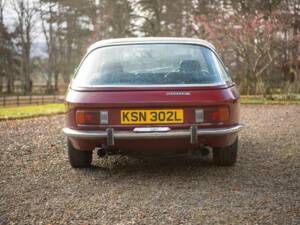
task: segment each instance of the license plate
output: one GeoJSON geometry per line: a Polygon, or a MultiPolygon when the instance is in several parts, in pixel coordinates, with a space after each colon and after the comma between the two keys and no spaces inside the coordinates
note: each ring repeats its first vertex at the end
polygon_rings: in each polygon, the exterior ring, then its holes
{"type": "Polygon", "coordinates": [[[163,109],[159,110],[121,110],[121,124],[174,124],[183,123],[184,121],[184,113],[182,109],[163,109]]]}

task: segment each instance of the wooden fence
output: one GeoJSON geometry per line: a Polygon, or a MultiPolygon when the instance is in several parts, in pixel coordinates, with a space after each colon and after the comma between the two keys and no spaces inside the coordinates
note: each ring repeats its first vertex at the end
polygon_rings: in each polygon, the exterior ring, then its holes
{"type": "Polygon", "coordinates": [[[33,95],[23,96],[19,95],[13,96],[5,96],[5,95],[0,97],[0,107],[18,106],[25,105],[30,105],[34,104],[35,105],[42,104],[61,103],[64,101],[64,96],[60,95],[33,95]]]}

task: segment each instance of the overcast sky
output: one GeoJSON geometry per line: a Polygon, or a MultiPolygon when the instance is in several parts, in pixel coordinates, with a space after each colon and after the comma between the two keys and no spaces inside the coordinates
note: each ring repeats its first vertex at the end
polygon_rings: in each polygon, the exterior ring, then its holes
{"type": "MultiPolygon", "coordinates": [[[[32,56],[46,56],[47,54],[45,39],[43,34],[42,31],[40,19],[37,14],[37,16],[35,19],[35,21],[32,32],[33,43],[32,48],[32,56]]],[[[4,22],[10,32],[12,32],[15,28],[16,22],[17,24],[17,16],[15,11],[14,11],[10,0],[4,0],[4,4],[5,4],[3,15],[4,19],[4,22]]],[[[37,1],[35,0],[29,0],[29,2],[33,3],[37,1]]]]}

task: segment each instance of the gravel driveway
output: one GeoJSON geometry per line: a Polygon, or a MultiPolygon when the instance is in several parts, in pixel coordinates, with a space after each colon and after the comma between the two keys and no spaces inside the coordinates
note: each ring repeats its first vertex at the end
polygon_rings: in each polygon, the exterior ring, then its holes
{"type": "Polygon", "coordinates": [[[108,159],[99,159],[94,155],[94,168],[77,170],[70,167],[67,160],[66,141],[61,131],[64,123],[63,115],[5,122],[0,122],[0,142],[1,146],[0,165],[0,224],[256,224],[300,224],[300,106],[249,106],[243,105],[242,110],[242,122],[248,127],[241,133],[239,157],[237,164],[233,167],[218,167],[213,165],[209,158],[199,159],[183,159],[156,161],[144,161],[123,157],[112,157],[108,159]]]}

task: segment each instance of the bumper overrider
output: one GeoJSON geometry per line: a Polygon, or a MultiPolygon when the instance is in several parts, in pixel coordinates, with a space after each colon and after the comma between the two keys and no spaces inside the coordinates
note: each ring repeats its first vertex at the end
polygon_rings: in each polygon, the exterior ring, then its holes
{"type": "Polygon", "coordinates": [[[67,137],[86,140],[91,140],[106,139],[107,145],[109,146],[113,146],[115,140],[131,140],[154,139],[169,139],[186,138],[190,138],[190,144],[198,144],[198,136],[217,136],[228,135],[236,133],[242,130],[243,125],[235,125],[230,127],[222,128],[203,128],[199,129],[196,125],[191,125],[190,129],[172,130],[165,132],[140,132],[142,133],[131,131],[117,131],[112,128],[108,128],[104,131],[93,131],[77,130],[69,128],[63,128],[63,132],[67,137]]]}

